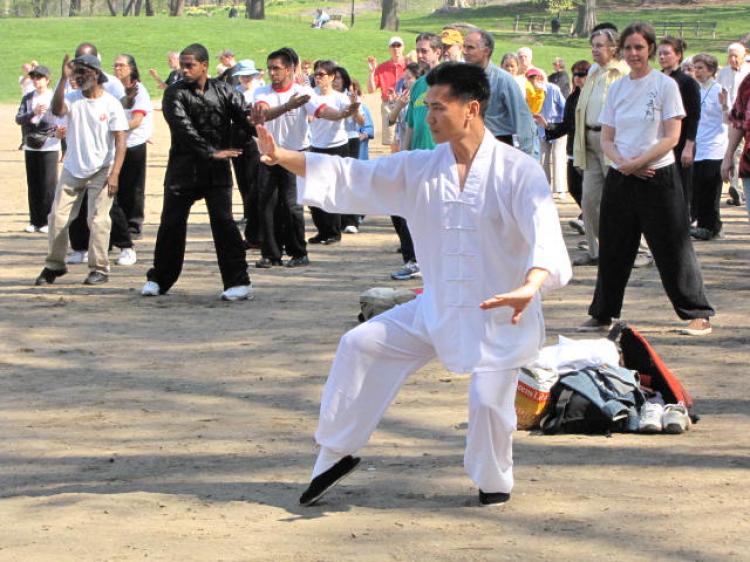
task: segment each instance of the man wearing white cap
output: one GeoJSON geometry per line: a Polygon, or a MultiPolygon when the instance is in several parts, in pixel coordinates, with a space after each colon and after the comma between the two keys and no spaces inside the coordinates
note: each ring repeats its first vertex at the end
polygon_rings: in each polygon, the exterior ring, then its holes
{"type": "Polygon", "coordinates": [[[391,126],[389,122],[390,113],[396,101],[395,88],[396,84],[405,71],[406,61],[403,55],[404,42],[399,36],[392,36],[388,43],[390,55],[390,60],[379,64],[374,56],[368,56],[369,73],[367,83],[368,93],[373,93],[379,88],[381,95],[382,144],[390,147],[392,152],[397,152],[399,147],[395,137],[395,125],[391,126]]]}

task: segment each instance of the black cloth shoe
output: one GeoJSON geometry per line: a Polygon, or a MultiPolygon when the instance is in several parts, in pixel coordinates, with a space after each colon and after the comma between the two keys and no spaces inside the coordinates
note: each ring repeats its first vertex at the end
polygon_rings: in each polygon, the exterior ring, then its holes
{"type": "Polygon", "coordinates": [[[41,286],[49,284],[53,284],[56,278],[64,275],[67,273],[67,269],[60,270],[56,271],[45,267],[35,281],[35,286],[41,286]]]}
{"type": "Polygon", "coordinates": [[[480,505],[486,506],[499,504],[507,502],[510,500],[510,493],[505,493],[499,492],[489,493],[485,492],[480,489],[479,492],[479,501],[480,505]]]}
{"type": "Polygon", "coordinates": [[[290,259],[286,262],[285,266],[289,268],[303,267],[309,265],[309,259],[307,255],[303,255],[305,256],[295,257],[290,259]]]}
{"type": "Polygon", "coordinates": [[[734,206],[741,206],[741,196],[738,190],[730,185],[729,192],[730,197],[726,201],[727,205],[734,206]]]}
{"type": "Polygon", "coordinates": [[[259,260],[255,262],[255,268],[271,268],[274,266],[282,266],[283,264],[282,259],[273,259],[264,257],[259,260]]]}
{"type": "Polygon", "coordinates": [[[245,249],[261,249],[262,245],[259,241],[244,240],[244,245],[245,249]]]}
{"type": "Polygon", "coordinates": [[[102,284],[108,282],[108,275],[98,271],[91,271],[86,278],[83,283],[87,285],[95,285],[102,284]]]}
{"type": "Polygon", "coordinates": [[[357,467],[361,460],[359,457],[354,457],[347,455],[340,460],[329,469],[313,479],[305,492],[300,496],[299,503],[304,506],[308,506],[312,505],[337,483],[353,471],[357,467]]]}
{"type": "Polygon", "coordinates": [[[325,239],[320,242],[323,245],[332,245],[340,242],[341,241],[341,237],[339,236],[337,237],[332,237],[325,239]]]}
{"type": "Polygon", "coordinates": [[[322,243],[325,239],[322,235],[318,234],[308,239],[307,242],[311,244],[318,244],[322,243]]]}

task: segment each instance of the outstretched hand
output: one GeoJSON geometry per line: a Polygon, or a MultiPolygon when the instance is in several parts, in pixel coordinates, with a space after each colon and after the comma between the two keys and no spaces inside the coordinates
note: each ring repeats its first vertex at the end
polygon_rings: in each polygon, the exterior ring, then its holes
{"type": "Polygon", "coordinates": [[[69,79],[72,73],[72,66],[70,56],[66,53],[63,58],[61,70],[61,74],[65,79],[69,79]]]}
{"type": "Polygon", "coordinates": [[[507,293],[496,295],[484,301],[480,305],[480,309],[487,310],[500,307],[509,307],[513,309],[513,315],[510,322],[514,325],[519,324],[522,314],[537,293],[537,288],[528,284],[522,286],[507,293]]]}
{"type": "Polygon", "coordinates": [[[260,160],[267,165],[274,165],[278,163],[278,157],[276,153],[277,147],[272,135],[265,126],[261,125],[256,126],[258,148],[261,155],[260,160]]]}

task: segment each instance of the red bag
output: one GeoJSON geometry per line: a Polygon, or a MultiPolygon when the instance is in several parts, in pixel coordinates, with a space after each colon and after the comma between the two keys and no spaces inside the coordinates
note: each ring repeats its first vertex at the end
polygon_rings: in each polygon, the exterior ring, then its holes
{"type": "Polygon", "coordinates": [[[694,409],[694,400],[678,378],[667,366],[643,335],[633,328],[629,327],[623,323],[615,327],[609,339],[616,339],[619,331],[619,340],[624,366],[639,373],[642,386],[647,387],[660,393],[667,404],[683,403],[687,409],[691,419],[695,423],[699,418],[694,409]]]}

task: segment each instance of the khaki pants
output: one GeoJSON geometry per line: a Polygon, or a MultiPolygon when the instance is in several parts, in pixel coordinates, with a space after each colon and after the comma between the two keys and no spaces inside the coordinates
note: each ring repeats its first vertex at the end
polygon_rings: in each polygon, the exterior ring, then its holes
{"type": "Polygon", "coordinates": [[[65,259],[68,246],[68,231],[70,223],[78,216],[84,196],[88,197],[88,208],[87,223],[90,229],[88,266],[90,270],[108,273],[109,269],[108,251],[111,226],[110,211],[114,200],[104,188],[109,171],[108,165],[87,178],[78,178],[70,174],[64,167],[57,185],[51,211],[48,218],[49,234],[49,252],[44,266],[54,271],[61,271],[65,269],[65,259]]]}
{"type": "Polygon", "coordinates": [[[600,143],[600,131],[586,130],[586,168],[583,173],[582,201],[581,205],[586,232],[586,236],[589,248],[588,252],[591,258],[599,258],[599,248],[598,243],[601,200],[605,180],[609,167],[605,162],[605,158],[600,143]]]}
{"type": "Polygon", "coordinates": [[[389,116],[391,111],[395,104],[387,101],[381,101],[381,136],[382,144],[388,146],[392,145],[396,143],[395,133],[396,127],[395,125],[389,125],[389,116]]]}

